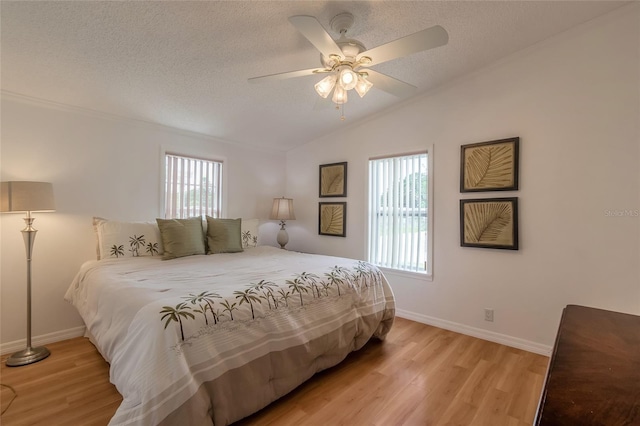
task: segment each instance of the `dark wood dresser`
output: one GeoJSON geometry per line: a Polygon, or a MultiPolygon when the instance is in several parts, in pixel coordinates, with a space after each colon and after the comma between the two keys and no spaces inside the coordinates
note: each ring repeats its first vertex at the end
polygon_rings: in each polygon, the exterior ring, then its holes
{"type": "Polygon", "coordinates": [[[606,426],[629,425],[640,425],[640,316],[632,315],[575,305],[568,305],[563,312],[535,422],[536,426],[580,426],[599,425],[606,426]]]}

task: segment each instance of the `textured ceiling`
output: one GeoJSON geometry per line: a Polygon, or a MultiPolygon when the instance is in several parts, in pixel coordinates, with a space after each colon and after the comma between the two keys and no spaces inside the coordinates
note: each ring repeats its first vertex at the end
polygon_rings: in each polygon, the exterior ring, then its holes
{"type": "Polygon", "coordinates": [[[338,12],[351,12],[356,20],[348,35],[371,48],[434,25],[442,25],[449,32],[449,43],[445,46],[378,65],[373,69],[417,86],[419,94],[623,5],[626,2],[598,1],[409,2],[404,1],[346,2],[322,1],[227,1],[221,2],[161,1],[90,1],[13,2],[4,0],[0,3],[1,31],[1,84],[4,91],[165,125],[208,135],[231,142],[282,150],[290,149],[388,108],[402,100],[374,88],[362,99],[352,94],[345,108],[346,121],[340,121],[338,112],[332,108],[318,109],[313,85],[321,78],[314,76],[256,84],[247,83],[249,77],[320,66],[318,51],[286,20],[292,15],[313,15],[331,33],[329,22],[338,12]]]}

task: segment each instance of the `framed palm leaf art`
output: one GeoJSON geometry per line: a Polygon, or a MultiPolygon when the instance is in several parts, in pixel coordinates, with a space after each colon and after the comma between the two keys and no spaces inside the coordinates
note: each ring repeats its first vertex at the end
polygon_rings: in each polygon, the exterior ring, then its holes
{"type": "Polygon", "coordinates": [[[319,234],[333,236],[346,237],[346,202],[319,202],[319,234]]]}
{"type": "Polygon", "coordinates": [[[467,199],[460,200],[460,231],[461,247],[475,247],[514,250],[519,250],[518,231],[518,197],[505,198],[467,199]]]}
{"type": "Polygon", "coordinates": [[[341,162],[339,163],[325,164],[319,166],[319,197],[347,197],[347,162],[341,162]]]}
{"type": "Polygon", "coordinates": [[[466,192],[497,191],[502,190],[518,190],[519,160],[519,137],[472,144],[461,146],[460,192],[466,192]]]}

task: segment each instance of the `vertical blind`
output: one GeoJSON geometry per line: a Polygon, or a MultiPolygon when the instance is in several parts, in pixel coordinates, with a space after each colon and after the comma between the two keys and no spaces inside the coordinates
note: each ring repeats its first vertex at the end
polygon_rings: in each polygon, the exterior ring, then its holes
{"type": "Polygon", "coordinates": [[[220,217],[222,206],[222,162],[181,156],[172,154],[166,154],[165,187],[165,218],[184,218],[204,215],[208,215],[215,218],[220,217]]]}
{"type": "Polygon", "coordinates": [[[369,261],[379,266],[415,272],[426,272],[427,264],[427,216],[428,212],[427,181],[427,153],[419,153],[406,155],[369,160],[369,261]]]}

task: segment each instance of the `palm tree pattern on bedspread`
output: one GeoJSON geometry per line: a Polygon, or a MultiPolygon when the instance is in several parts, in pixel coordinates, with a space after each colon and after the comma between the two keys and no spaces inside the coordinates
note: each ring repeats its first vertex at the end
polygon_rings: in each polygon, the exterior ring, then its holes
{"type": "Polygon", "coordinates": [[[278,285],[274,282],[263,280],[247,285],[245,290],[233,291],[234,298],[224,298],[217,293],[206,291],[196,294],[191,293],[180,298],[186,300],[174,306],[163,306],[159,313],[166,329],[174,322],[179,328],[182,342],[185,342],[184,327],[185,321],[194,320],[198,317],[202,317],[206,326],[213,326],[234,321],[252,321],[264,317],[270,312],[285,309],[298,309],[324,298],[338,297],[382,283],[382,274],[378,268],[364,261],[358,261],[351,269],[339,266],[333,267],[321,277],[312,273],[302,272],[285,281],[284,285],[278,285]],[[239,319],[239,312],[246,312],[245,317],[239,319]],[[235,319],[232,313],[237,310],[235,319]]]}

